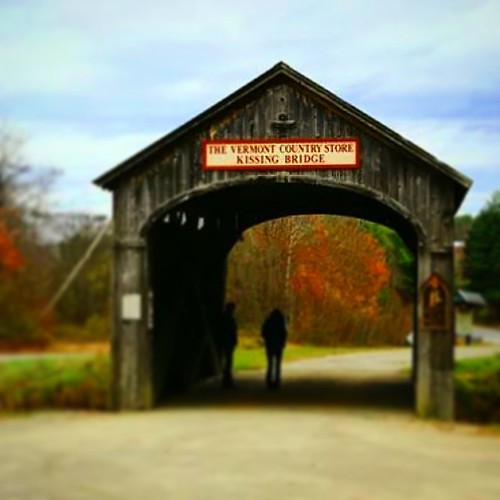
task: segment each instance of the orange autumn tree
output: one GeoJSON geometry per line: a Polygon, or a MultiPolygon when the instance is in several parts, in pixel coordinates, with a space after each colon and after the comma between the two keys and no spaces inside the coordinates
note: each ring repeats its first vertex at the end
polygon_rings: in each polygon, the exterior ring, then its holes
{"type": "Polygon", "coordinates": [[[22,270],[24,264],[24,260],[17,246],[11,231],[7,224],[5,215],[3,209],[0,213],[0,319],[0,344],[4,341],[11,339],[18,333],[18,326],[22,319],[22,314],[19,309],[19,297],[17,296],[18,284],[18,278],[22,270]]]}
{"type": "Polygon", "coordinates": [[[370,224],[350,218],[317,215],[292,217],[274,220],[257,226],[245,232],[242,241],[236,244],[230,254],[227,285],[227,299],[238,302],[238,319],[244,330],[257,331],[264,316],[274,307],[280,307],[287,316],[291,339],[297,341],[326,344],[351,343],[363,344],[388,343],[400,343],[406,334],[411,320],[410,306],[404,303],[394,287],[400,271],[388,253],[388,249],[381,245],[370,224]]]}
{"type": "Polygon", "coordinates": [[[48,178],[34,170],[23,158],[23,138],[5,124],[0,125],[0,345],[24,344],[41,341],[45,337],[45,333],[41,331],[40,311],[42,304],[46,301],[44,284],[45,278],[50,272],[47,245],[42,241],[37,223],[43,210],[43,201],[47,192],[48,178]]]}
{"type": "Polygon", "coordinates": [[[7,274],[20,270],[23,265],[23,259],[21,254],[15,244],[12,236],[5,223],[2,219],[0,213],[0,274],[5,280],[7,274]]]}
{"type": "Polygon", "coordinates": [[[312,218],[308,238],[302,238],[300,243],[295,249],[296,270],[292,278],[292,285],[300,302],[300,310],[294,315],[294,328],[321,342],[334,324],[336,337],[352,334],[366,337],[370,331],[370,327],[380,314],[380,309],[378,299],[381,292],[390,280],[390,272],[383,249],[372,234],[362,228],[357,220],[344,218],[329,219],[323,218],[312,218]]]}

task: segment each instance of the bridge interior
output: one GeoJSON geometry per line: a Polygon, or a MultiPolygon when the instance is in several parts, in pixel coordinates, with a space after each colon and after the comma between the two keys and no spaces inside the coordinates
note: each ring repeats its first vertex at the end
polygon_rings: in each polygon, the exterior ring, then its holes
{"type": "Polygon", "coordinates": [[[150,267],[150,285],[154,299],[152,344],[154,396],[157,405],[170,394],[190,387],[194,382],[217,374],[219,369],[214,337],[224,300],[227,257],[232,247],[246,229],[272,219],[294,215],[321,214],[351,216],[385,225],[397,231],[410,250],[416,254],[418,236],[415,226],[404,216],[373,197],[343,188],[335,188],[304,182],[303,177],[299,183],[282,182],[257,182],[231,186],[203,193],[170,207],[156,215],[154,223],[149,227],[148,240],[150,267]]]}

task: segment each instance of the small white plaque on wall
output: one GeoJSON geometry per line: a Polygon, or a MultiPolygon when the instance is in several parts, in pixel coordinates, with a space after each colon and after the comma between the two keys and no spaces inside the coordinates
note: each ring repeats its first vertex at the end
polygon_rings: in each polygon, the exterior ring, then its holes
{"type": "Polygon", "coordinates": [[[141,320],[141,298],[140,294],[126,294],[122,296],[122,320],[141,320]]]}

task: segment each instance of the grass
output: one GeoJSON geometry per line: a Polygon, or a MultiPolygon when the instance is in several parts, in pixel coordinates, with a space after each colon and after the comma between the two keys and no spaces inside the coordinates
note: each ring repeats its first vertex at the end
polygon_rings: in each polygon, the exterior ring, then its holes
{"type": "Polygon", "coordinates": [[[74,409],[106,409],[108,404],[109,370],[109,356],[101,355],[71,356],[56,358],[16,360],[0,364],[0,410],[12,411],[61,408],[74,409]]]}
{"type": "Polygon", "coordinates": [[[460,361],[456,364],[455,373],[456,407],[456,412],[458,420],[464,420],[485,423],[500,423],[500,355],[490,357],[478,358],[460,361]]]}
{"type": "MultiPolygon", "coordinates": [[[[20,411],[44,409],[82,409],[105,410],[108,406],[110,374],[109,356],[103,353],[99,354],[88,353],[80,356],[64,356],[56,358],[14,360],[0,364],[0,411],[20,411]]],[[[458,420],[486,423],[500,423],[500,355],[490,357],[465,360],[457,362],[455,373],[456,401],[456,412],[458,420]]],[[[257,344],[243,341],[235,354],[234,367],[236,371],[263,369],[266,364],[264,349],[257,344]]],[[[341,348],[289,345],[285,351],[284,360],[289,361],[318,357],[362,350],[357,348],[341,348]]]]}
{"type": "MultiPolygon", "coordinates": [[[[0,411],[19,411],[45,409],[84,409],[105,410],[108,406],[110,379],[109,355],[88,353],[80,356],[65,356],[54,358],[16,360],[0,363],[0,411]]],[[[254,342],[243,341],[235,353],[234,368],[236,372],[264,368],[266,364],[264,349],[254,342]]],[[[285,351],[285,360],[289,361],[354,351],[353,349],[289,345],[285,351]]]]}
{"type": "Polygon", "coordinates": [[[475,375],[483,374],[497,370],[500,370],[500,354],[486,357],[475,358],[457,361],[456,366],[456,373],[461,374],[477,374],[475,375]]]}

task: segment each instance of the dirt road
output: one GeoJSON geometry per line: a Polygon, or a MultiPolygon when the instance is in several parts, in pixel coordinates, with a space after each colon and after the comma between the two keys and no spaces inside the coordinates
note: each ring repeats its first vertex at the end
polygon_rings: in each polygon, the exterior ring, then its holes
{"type": "MultiPolygon", "coordinates": [[[[399,499],[500,499],[500,433],[487,432],[473,426],[439,424],[419,421],[413,417],[411,409],[411,387],[399,370],[383,362],[368,363],[373,368],[354,376],[338,365],[350,365],[347,356],[341,360],[331,358],[293,363],[285,368],[285,382],[281,391],[268,393],[263,388],[262,373],[238,377],[238,389],[223,392],[216,384],[208,384],[170,403],[168,407],[146,414],[44,414],[0,420],[0,496],[1,500],[166,499],[399,499]]],[[[367,362],[360,353],[351,355],[351,364],[367,362]]],[[[387,359],[398,356],[392,353],[382,354],[387,359]]]]}

